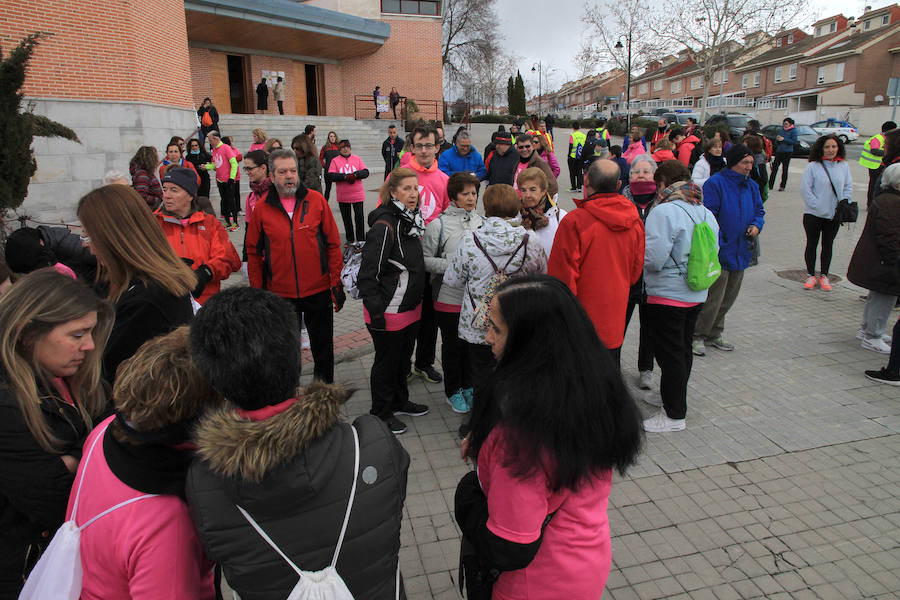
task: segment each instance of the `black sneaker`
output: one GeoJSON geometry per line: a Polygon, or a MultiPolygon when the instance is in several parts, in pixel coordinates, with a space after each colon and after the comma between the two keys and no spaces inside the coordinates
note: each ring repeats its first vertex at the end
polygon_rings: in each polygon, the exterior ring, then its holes
{"type": "Polygon", "coordinates": [[[385,421],[391,432],[397,435],[407,432],[407,426],[400,420],[392,416],[385,421]]]}
{"type": "Polygon", "coordinates": [[[878,370],[865,370],[865,376],[870,380],[894,386],[900,387],[900,374],[891,373],[885,368],[878,370]]]}
{"type": "Polygon", "coordinates": [[[415,366],[413,369],[413,373],[432,383],[441,383],[443,379],[441,373],[436,370],[432,366],[422,367],[415,366]]]}
{"type": "Polygon", "coordinates": [[[393,411],[393,415],[420,416],[427,415],[429,411],[429,407],[423,404],[414,403],[410,401],[406,401],[398,410],[393,411]]]}

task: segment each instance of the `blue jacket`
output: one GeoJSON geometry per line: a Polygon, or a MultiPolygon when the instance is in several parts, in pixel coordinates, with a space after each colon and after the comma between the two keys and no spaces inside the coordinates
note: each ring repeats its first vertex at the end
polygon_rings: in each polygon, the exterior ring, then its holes
{"type": "Polygon", "coordinates": [[[780,129],[777,134],[783,137],[783,141],[778,142],[775,152],[778,153],[792,153],[795,145],[798,141],[797,127],[794,127],[789,130],[780,129]]]}
{"type": "Polygon", "coordinates": [[[460,156],[455,145],[441,154],[438,163],[438,168],[443,172],[449,176],[458,172],[470,172],[480,179],[486,178],[486,169],[481,155],[473,148],[466,156],[460,156]]]}
{"type": "Polygon", "coordinates": [[[708,179],[703,186],[703,204],[715,215],[719,225],[719,258],[722,269],[730,271],[743,271],[748,267],[751,259],[751,252],[745,234],[750,225],[755,225],[761,232],[764,224],[764,210],[758,185],[748,176],[741,175],[726,167],[708,179]]]}

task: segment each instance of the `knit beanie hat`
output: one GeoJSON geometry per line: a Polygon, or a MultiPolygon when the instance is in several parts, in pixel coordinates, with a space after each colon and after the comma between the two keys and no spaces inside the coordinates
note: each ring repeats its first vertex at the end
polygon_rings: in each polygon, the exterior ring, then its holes
{"type": "Polygon", "coordinates": [[[192,198],[196,198],[198,189],[197,176],[196,172],[190,169],[176,167],[170,169],[165,175],[163,179],[163,183],[172,183],[180,187],[189,193],[192,198]]]}
{"type": "Polygon", "coordinates": [[[727,167],[731,168],[740,162],[744,158],[747,156],[753,156],[752,152],[745,144],[734,144],[728,151],[726,155],[726,161],[727,167]]]}

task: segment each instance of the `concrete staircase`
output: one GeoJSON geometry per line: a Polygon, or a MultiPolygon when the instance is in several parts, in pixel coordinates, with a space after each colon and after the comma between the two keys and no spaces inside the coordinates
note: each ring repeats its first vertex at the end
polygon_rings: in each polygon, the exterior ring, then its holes
{"type": "MultiPolygon", "coordinates": [[[[316,147],[318,151],[325,142],[329,131],[335,131],[340,139],[350,139],[353,154],[360,156],[374,177],[379,177],[383,172],[383,159],[381,155],[381,145],[388,135],[387,130],[390,124],[397,125],[401,136],[405,136],[402,122],[385,119],[356,120],[350,117],[227,114],[221,115],[219,123],[222,135],[232,137],[235,147],[245,153],[253,142],[252,130],[258,127],[264,129],[269,137],[279,139],[285,148],[289,148],[292,138],[303,132],[306,125],[311,124],[316,126],[316,147]]],[[[247,187],[242,178],[242,189],[247,187]]]]}

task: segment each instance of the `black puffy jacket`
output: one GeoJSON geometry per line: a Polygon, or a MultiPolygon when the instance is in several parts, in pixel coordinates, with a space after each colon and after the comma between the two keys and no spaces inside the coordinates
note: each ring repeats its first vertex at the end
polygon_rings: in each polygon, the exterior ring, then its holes
{"type": "MultiPolygon", "coordinates": [[[[351,426],[340,422],[341,406],[348,395],[342,388],[315,381],[298,402],[279,414],[262,421],[249,421],[226,407],[205,417],[197,431],[198,460],[190,468],[187,480],[187,495],[192,517],[208,557],[220,564],[228,583],[245,600],[284,600],[298,582],[298,575],[255,531],[235,506],[241,505],[289,558],[303,570],[317,571],[330,565],[347,506],[353,476],[354,454],[351,426]]],[[[367,414],[354,421],[360,440],[360,461],[356,495],[336,569],[356,600],[395,598],[403,503],[405,499],[409,456],[385,425],[377,418],[367,414]]]]}
{"type": "Polygon", "coordinates": [[[370,316],[378,317],[387,313],[401,313],[415,309],[422,301],[426,277],[423,252],[420,239],[409,235],[410,225],[400,218],[400,210],[392,203],[378,207],[368,215],[369,228],[362,254],[362,262],[358,276],[358,286],[364,305],[370,316]]]}

